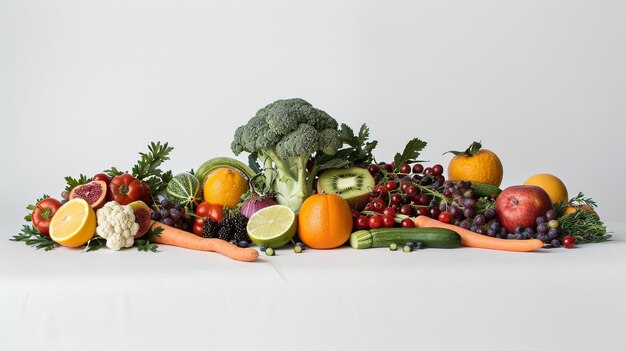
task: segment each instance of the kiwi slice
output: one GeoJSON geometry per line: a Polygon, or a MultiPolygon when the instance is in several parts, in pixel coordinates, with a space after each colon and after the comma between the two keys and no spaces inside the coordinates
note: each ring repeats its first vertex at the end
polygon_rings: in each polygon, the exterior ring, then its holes
{"type": "Polygon", "coordinates": [[[321,194],[335,194],[340,196],[347,201],[352,209],[362,209],[368,201],[369,194],[375,186],[375,180],[367,169],[356,167],[342,169],[333,169],[325,171],[320,175],[317,184],[317,192],[321,194]]]}

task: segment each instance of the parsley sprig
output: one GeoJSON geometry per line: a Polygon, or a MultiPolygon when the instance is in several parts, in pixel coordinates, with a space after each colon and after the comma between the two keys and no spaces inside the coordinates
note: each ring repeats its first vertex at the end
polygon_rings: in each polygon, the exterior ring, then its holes
{"type": "Polygon", "coordinates": [[[48,251],[53,249],[59,245],[48,237],[42,234],[32,225],[23,225],[20,233],[14,236],[9,240],[17,242],[24,242],[26,245],[34,247],[37,249],[44,249],[44,251],[48,251]]]}

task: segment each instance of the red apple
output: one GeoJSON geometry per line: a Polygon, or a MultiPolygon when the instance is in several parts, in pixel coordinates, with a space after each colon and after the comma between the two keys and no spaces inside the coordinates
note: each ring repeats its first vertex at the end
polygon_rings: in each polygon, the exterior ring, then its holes
{"type": "Polygon", "coordinates": [[[523,185],[509,187],[502,191],[498,196],[495,204],[495,208],[501,225],[508,230],[509,233],[513,233],[515,227],[520,226],[524,228],[529,227],[535,228],[536,224],[536,218],[539,216],[544,216],[546,212],[552,208],[552,202],[548,194],[541,188],[537,186],[523,185]]]}

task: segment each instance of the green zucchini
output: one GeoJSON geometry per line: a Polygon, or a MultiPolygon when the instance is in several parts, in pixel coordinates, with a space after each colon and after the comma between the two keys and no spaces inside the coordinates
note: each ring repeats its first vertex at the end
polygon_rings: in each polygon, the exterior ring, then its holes
{"type": "Polygon", "coordinates": [[[216,169],[224,167],[232,169],[237,171],[243,175],[246,179],[250,179],[256,174],[249,166],[238,160],[230,157],[216,157],[208,160],[196,169],[195,174],[199,181],[203,185],[207,175],[216,169]]]}
{"type": "Polygon", "coordinates": [[[363,249],[381,247],[389,247],[390,244],[404,245],[408,242],[422,242],[425,247],[438,248],[454,248],[460,246],[461,238],[457,233],[451,230],[442,228],[377,228],[379,229],[359,230],[351,234],[350,239],[350,244],[353,249],[363,249]]]}
{"type": "Polygon", "coordinates": [[[498,187],[490,184],[486,184],[477,182],[471,182],[471,185],[474,190],[476,195],[480,197],[496,197],[503,191],[498,187]]]}

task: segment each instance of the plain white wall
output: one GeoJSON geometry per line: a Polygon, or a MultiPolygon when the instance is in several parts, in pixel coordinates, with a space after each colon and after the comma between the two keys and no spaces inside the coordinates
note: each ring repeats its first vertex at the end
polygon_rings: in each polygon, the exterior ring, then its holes
{"type": "Polygon", "coordinates": [[[114,165],[127,170],[150,141],[169,141],[176,149],[166,166],[177,172],[194,168],[210,157],[231,154],[229,147],[233,131],[264,105],[278,98],[303,97],[354,128],[366,121],[380,145],[375,154],[379,160],[388,160],[413,136],[430,142],[422,158],[447,165],[450,155],[442,156],[443,151],[463,148],[476,139],[499,154],[505,166],[504,186],[521,183],[530,175],[541,172],[556,173],[567,185],[571,195],[581,190],[598,201],[600,214],[608,221],[625,220],[621,207],[624,197],[624,129],[626,74],[626,1],[568,1],[190,1],[137,0],[133,1],[0,1],[0,78],[2,230],[11,234],[19,228],[24,206],[43,193],[59,196],[66,175],[92,174],[114,165]]]}

